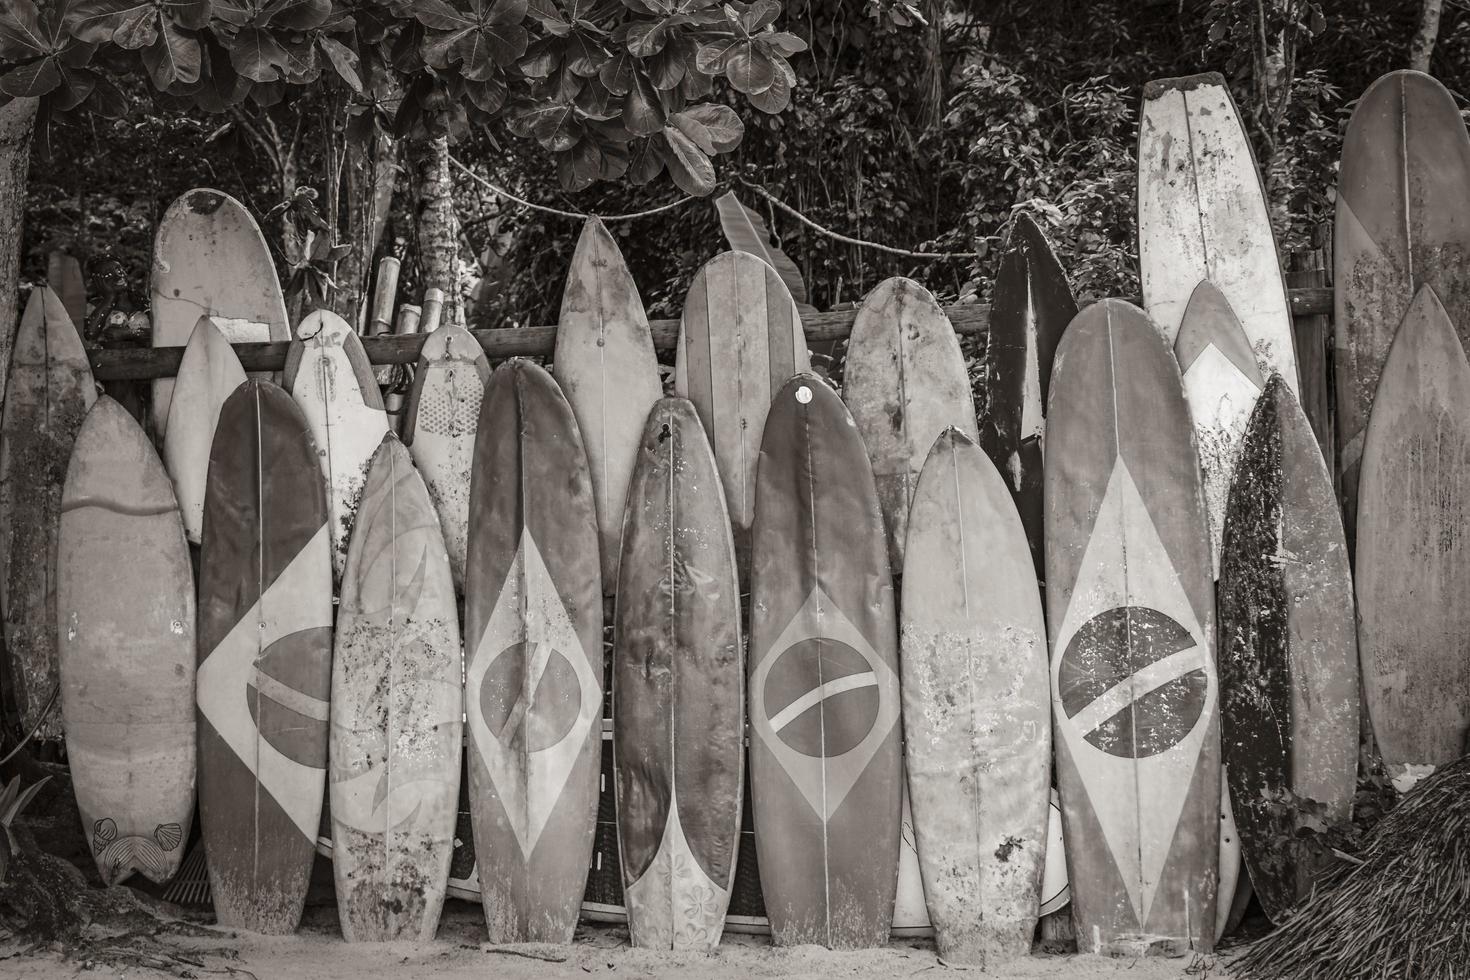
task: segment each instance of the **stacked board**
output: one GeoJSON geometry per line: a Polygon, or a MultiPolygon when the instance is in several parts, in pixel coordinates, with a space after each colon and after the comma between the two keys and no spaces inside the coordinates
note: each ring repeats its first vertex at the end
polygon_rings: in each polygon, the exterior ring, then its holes
{"type": "Polygon", "coordinates": [[[209,316],[199,318],[183,354],[171,397],[168,426],[163,439],[163,457],[174,486],[188,539],[197,545],[201,536],[210,452],[220,412],[225,401],[247,378],[231,345],[209,316]]]}
{"type": "Polygon", "coordinates": [[[1141,309],[1109,299],[1079,312],[1058,350],[1048,425],[1046,485],[1047,596],[1058,781],[1066,830],[1074,923],[1082,950],[1103,953],[1209,951],[1214,941],[1220,782],[1214,602],[1199,466],[1177,365],[1158,328],[1141,309]]]}
{"type": "Polygon", "coordinates": [[[586,880],[596,818],[603,676],[601,583],[596,514],[586,456],[572,411],[551,376],[531,362],[513,358],[493,372],[481,406],[472,476],[466,594],[466,708],[469,750],[468,775],[482,897],[491,942],[570,942],[586,880]]]}
{"type": "Polygon", "coordinates": [[[210,461],[200,558],[197,696],[200,819],[208,862],[211,892],[219,923],[267,933],[291,933],[300,921],[313,859],[325,787],[332,646],[332,586],[326,493],[306,419],[284,390],[268,382],[249,380],[227,399],[221,411],[210,461]]]}
{"type": "Polygon", "coordinates": [[[160,884],[170,879],[180,866],[193,815],[195,780],[195,606],[192,570],[178,507],[163,466],[144,432],[120,404],[106,397],[95,403],[78,433],[63,492],[57,550],[57,600],[62,708],[71,778],[88,843],[104,884],[118,884],[137,872],[160,884]]]}
{"type": "Polygon", "coordinates": [[[774,943],[781,945],[814,943],[835,948],[866,948],[887,942],[893,912],[898,861],[901,773],[895,609],[877,490],[861,437],[837,394],[810,374],[789,380],[772,403],[762,439],[752,547],[749,689],[750,763],[762,888],[774,943]]]}
{"type": "Polygon", "coordinates": [[[719,942],[733,884],[740,827],[744,758],[744,698],[740,596],[730,527],[713,455],[695,410],[687,400],[672,398],[657,402],[648,418],[632,475],[622,547],[613,667],[615,783],[624,896],[633,945],[669,949],[713,949],[719,942]]]}

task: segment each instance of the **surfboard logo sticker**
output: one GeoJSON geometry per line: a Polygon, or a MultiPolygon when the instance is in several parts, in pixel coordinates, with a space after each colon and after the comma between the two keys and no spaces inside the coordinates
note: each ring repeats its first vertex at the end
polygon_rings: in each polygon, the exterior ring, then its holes
{"type": "Polygon", "coordinates": [[[1195,770],[1218,696],[1207,640],[1181,581],[1123,458],[1116,460],[1058,635],[1052,669],[1057,728],[1077,764],[1139,924],[1145,923],[1189,792],[1190,779],[1179,777],[1195,770]],[[1136,782],[1149,785],[1152,805],[1138,809],[1131,794],[1116,792],[1116,787],[1136,782]]]}
{"type": "Polygon", "coordinates": [[[467,672],[465,707],[470,734],[482,757],[524,857],[530,858],[578,759],[601,706],[600,685],[555,584],[529,530],[523,529],[516,555],[467,672]]]}
{"type": "Polygon", "coordinates": [[[899,719],[897,675],[818,584],[771,647],[774,652],[759,662],[750,681],[750,724],[795,784],[813,811],[826,823],[836,813],[899,719]],[[821,680],[814,686],[809,682],[813,674],[821,680]],[[831,715],[843,719],[834,725],[831,715]]]}

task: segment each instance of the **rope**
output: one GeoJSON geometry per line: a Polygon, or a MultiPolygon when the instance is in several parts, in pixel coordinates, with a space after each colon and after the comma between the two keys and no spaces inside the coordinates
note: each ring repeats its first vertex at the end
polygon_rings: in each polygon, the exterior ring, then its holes
{"type": "Polygon", "coordinates": [[[594,215],[587,213],[564,210],[528,201],[513,194],[480,175],[452,156],[449,161],[471,178],[496,194],[522,206],[550,214],[577,220],[585,220],[594,216],[605,222],[633,220],[661,213],[691,202],[694,198],[686,197],[643,211],[614,215],[594,215]]]}
{"type": "Polygon", "coordinates": [[[57,701],[59,694],[59,682],[54,688],[47,703],[40,716],[31,730],[4,758],[0,758],[0,767],[10,761],[27,744],[31,741],[49,716],[57,701]]]}

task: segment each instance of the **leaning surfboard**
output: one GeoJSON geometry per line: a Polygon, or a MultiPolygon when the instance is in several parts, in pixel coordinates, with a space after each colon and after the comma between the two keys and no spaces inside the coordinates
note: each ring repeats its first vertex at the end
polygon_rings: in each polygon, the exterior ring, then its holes
{"type": "MultiPolygon", "coordinates": [[[[162,216],[155,237],[151,282],[152,346],[186,346],[201,315],[212,315],[226,339],[233,343],[290,340],[291,336],[283,294],[267,244],[250,212],[236,199],[214,189],[193,189],[176,200],[162,216]]],[[[153,418],[156,434],[165,437],[175,379],[164,378],[153,381],[153,418]]]]}
{"type": "Polygon", "coordinates": [[[996,278],[986,346],[986,407],[979,425],[979,442],[1007,483],[1026,533],[1038,577],[1044,577],[1042,466],[1048,393],[1056,347],[1077,309],[1067,277],[1044,234],[1030,217],[1018,215],[1004,249],[996,278]]]}
{"type": "Polygon", "coordinates": [[[1345,132],[1338,181],[1334,235],[1334,317],[1339,481],[1352,533],[1364,434],[1390,346],[1415,294],[1425,284],[1433,287],[1463,345],[1470,345],[1470,213],[1470,141],[1455,98],[1435,79],[1417,71],[1396,71],[1380,77],[1359,100],[1345,132]]]}
{"type": "Polygon", "coordinates": [[[326,479],[334,575],[340,579],[345,563],[347,546],[370,461],[389,425],[380,392],[362,344],[350,325],[331,311],[319,310],[308,315],[297,327],[298,338],[291,344],[285,367],[284,384],[303,411],[319,455],[319,465],[326,479]]]}
{"type": "Polygon", "coordinates": [[[663,391],[649,326],[637,288],[612,237],[596,217],[587,219],[573,255],[562,301],[553,360],[553,373],[576,417],[589,461],[600,530],[603,587],[613,591],[617,579],[625,501],[645,422],[663,391]]]}
{"type": "Polygon", "coordinates": [[[972,439],[977,437],[975,411],[968,373],[956,333],[932,293],[912,280],[896,277],[883,281],[867,295],[857,313],[849,343],[844,379],[844,398],[864,440],[872,464],[886,528],[891,567],[901,574],[909,508],[920,472],[934,442],[951,425],[972,439]]]}
{"type": "Polygon", "coordinates": [[[1356,584],[1359,612],[1359,638],[1364,694],[1383,763],[1396,787],[1404,792],[1419,778],[1462,755],[1470,722],[1470,562],[1470,469],[1470,366],[1450,318],[1431,285],[1421,286],[1391,346],[1365,433],[1357,524],[1356,584]]]}
{"type": "Polygon", "coordinates": [[[1208,279],[1222,292],[1239,319],[1263,377],[1277,371],[1295,391],[1298,380],[1289,305],[1259,172],[1233,99],[1219,73],[1153,81],[1144,86],[1138,152],[1138,234],[1140,274],[1144,306],[1171,345],[1177,337],[1189,300],[1199,282],[1208,279]]]}
{"type": "Polygon", "coordinates": [[[178,507],[166,473],[146,434],[121,405],[107,397],[95,403],[78,433],[63,493],[57,557],[57,598],[63,709],[70,772],[86,838],[104,883],[118,884],[137,872],[160,884],[169,880],[179,868],[195,805],[195,598],[191,564],[178,507]]]}
{"type": "Polygon", "coordinates": [[[174,485],[188,539],[196,545],[200,541],[210,453],[220,411],[224,402],[247,378],[229,342],[209,316],[199,318],[183,355],[172,393],[168,427],[163,438],[163,458],[174,485]]]}
{"type": "Polygon", "coordinates": [[[332,644],[332,584],[326,495],[316,452],[304,416],[285,391],[269,382],[249,380],[227,399],[221,411],[210,460],[200,558],[197,699],[200,818],[215,912],[221,925],[274,934],[291,933],[300,921],[313,861],[325,787],[332,644]]]}
{"type": "Polygon", "coordinates": [[[470,533],[466,579],[466,709],[469,747],[468,774],[482,900],[491,942],[570,942],[587,878],[597,812],[603,683],[602,606],[596,513],[587,460],[571,408],[548,373],[530,361],[514,359],[496,368],[486,388],[477,430],[470,505],[470,533]]]}
{"type": "Polygon", "coordinates": [[[635,946],[669,949],[713,949],[719,942],[733,882],[740,826],[744,760],[744,675],[740,598],[730,527],[714,459],[698,416],[687,399],[661,399],[649,415],[630,484],[618,593],[613,673],[615,782],[621,864],[631,940],[635,946]]]}
{"type": "Polygon", "coordinates": [[[1299,847],[1300,815],[1279,802],[1287,792],[1324,808],[1316,817],[1339,827],[1350,819],[1357,773],[1359,710],[1356,629],[1346,543],[1330,475],[1304,411],[1280,377],[1272,377],[1251,417],[1229,494],[1219,587],[1222,741],[1239,833],[1254,889],[1269,917],[1278,924],[1311,889],[1315,869],[1299,847]]]}
{"type": "Polygon", "coordinates": [[[809,355],[796,306],[777,272],[752,253],[724,252],[709,261],[696,274],[685,300],[675,367],[675,392],[692,400],[712,443],[724,487],[743,577],[748,563],[750,528],[754,510],[757,464],[765,421],[773,397],[793,374],[809,370],[809,355]]]}
{"type": "Polygon", "coordinates": [[[949,428],[936,440],[918,481],[909,520],[900,635],[906,761],[924,890],[941,960],[991,969],[1029,953],[1036,927],[1046,852],[1051,769],[1051,720],[1044,616],[1025,533],[1003,480],[983,451],[965,434],[949,428]]]}
{"type": "Polygon", "coordinates": [[[1220,785],[1214,599],[1198,460],[1177,364],[1160,331],[1141,310],[1121,300],[1105,300],[1078,313],[1058,349],[1048,421],[1046,488],[1047,599],[1057,763],[1077,938],[1083,951],[1125,954],[1207,951],[1214,945],[1220,785]]]}
{"type": "Polygon", "coordinates": [[[816,377],[806,373],[789,380],[772,403],[762,439],[752,543],[749,685],[750,766],[761,883],[774,942],[778,945],[813,943],[834,948],[878,947],[888,941],[894,905],[900,829],[901,777],[896,621],[883,521],[872,471],[862,440],[839,396],[816,377]]]}
{"type": "Polygon", "coordinates": [[[348,941],[432,940],[437,929],[453,853],[461,758],[461,658],[457,606],[448,557],[429,493],[397,436],[387,434],[374,454],[348,551],[337,620],[331,696],[330,795],[337,904],[343,935],[348,941]]]}
{"type": "Polygon", "coordinates": [[[0,607],[3,611],[5,641],[10,660],[12,692],[25,732],[35,729],[41,739],[59,739],[64,729],[60,712],[45,712],[58,686],[55,575],[56,547],[62,492],[75,437],[97,395],[81,339],[57,295],[48,286],[32,290],[15,339],[0,429],[0,578],[0,607]]]}

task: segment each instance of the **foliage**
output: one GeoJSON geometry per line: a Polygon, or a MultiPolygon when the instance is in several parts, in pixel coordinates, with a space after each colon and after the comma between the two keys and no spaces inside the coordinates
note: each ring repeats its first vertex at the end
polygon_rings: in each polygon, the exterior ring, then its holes
{"type": "Polygon", "coordinates": [[[779,113],[788,106],[795,75],[788,58],[806,49],[801,38],[774,28],[782,6],[775,0],[379,0],[51,0],[9,0],[0,11],[0,98],[42,97],[49,113],[83,109],[115,119],[128,109],[117,76],[140,72],[179,106],[215,112],[247,103],[272,106],[309,86],[329,85],[348,93],[355,138],[363,139],[377,122],[402,135],[465,135],[471,128],[497,126],[535,142],[555,159],[562,187],[579,190],[602,178],[647,183],[666,169],[674,183],[689,194],[708,194],[716,182],[712,159],[740,144],[744,125],[731,106],[708,100],[716,91],[737,93],[763,113],[779,113]]]}
{"type": "Polygon", "coordinates": [[[7,786],[0,781],[0,832],[0,876],[0,882],[5,881],[11,858],[18,847],[13,828],[19,815],[34,799],[50,778],[44,777],[22,791],[21,776],[16,776],[7,786]]]}

